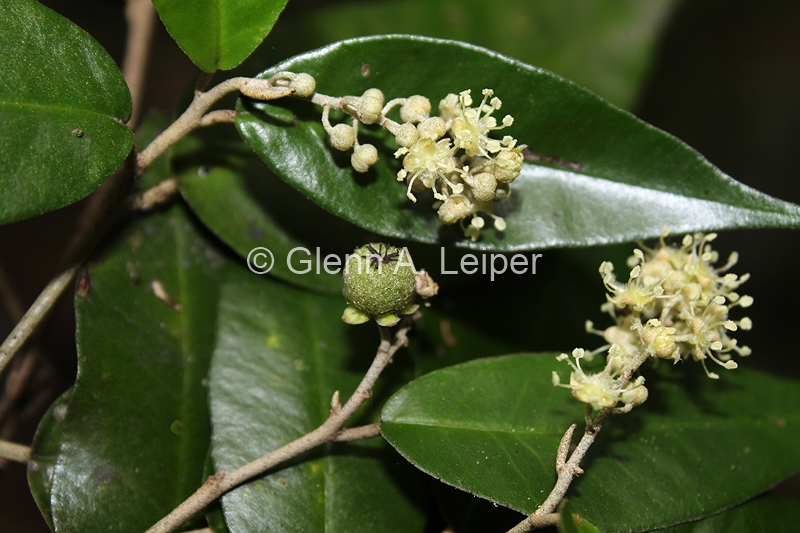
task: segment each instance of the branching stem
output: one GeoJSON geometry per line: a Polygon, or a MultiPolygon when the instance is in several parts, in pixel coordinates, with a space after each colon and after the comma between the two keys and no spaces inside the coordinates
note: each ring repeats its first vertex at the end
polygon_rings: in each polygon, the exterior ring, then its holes
{"type": "Polygon", "coordinates": [[[271,80],[241,77],[235,77],[224,81],[205,92],[200,89],[196,90],[193,101],[182,115],[154,140],[139,154],[137,169],[139,174],[171,146],[195,128],[207,124],[224,121],[230,121],[230,111],[223,114],[210,113],[212,118],[206,118],[206,114],[213,104],[225,96],[235,91],[240,91],[243,95],[262,100],[270,100],[282,98],[293,93],[294,89],[283,86],[274,86],[271,80]]]}
{"type": "Polygon", "coordinates": [[[355,391],[343,406],[338,406],[338,390],[334,397],[330,415],[324,423],[313,431],[254,461],[231,472],[221,471],[211,476],[195,493],[147,531],[147,533],[169,533],[176,530],[188,519],[225,493],[241,484],[294,457],[327,442],[377,436],[379,432],[377,424],[351,429],[342,429],[344,424],[372,393],[372,389],[380,374],[391,361],[397,350],[408,343],[407,334],[411,327],[409,319],[397,332],[393,343],[388,328],[380,327],[381,341],[373,362],[355,391]]]}
{"type": "MultiPolygon", "coordinates": [[[[585,425],[584,434],[572,453],[568,453],[574,432],[577,426],[573,424],[569,427],[562,438],[557,451],[555,468],[557,475],[557,480],[551,492],[538,509],[511,529],[506,533],[527,533],[536,529],[558,524],[559,515],[555,511],[567,492],[574,478],[584,473],[580,463],[595,440],[597,435],[605,423],[612,415],[628,412],[632,406],[629,405],[623,408],[608,408],[600,410],[594,418],[591,405],[587,404],[585,410],[585,425]]],[[[618,382],[620,387],[624,387],[647,358],[646,355],[639,355],[623,370],[618,382]]]]}

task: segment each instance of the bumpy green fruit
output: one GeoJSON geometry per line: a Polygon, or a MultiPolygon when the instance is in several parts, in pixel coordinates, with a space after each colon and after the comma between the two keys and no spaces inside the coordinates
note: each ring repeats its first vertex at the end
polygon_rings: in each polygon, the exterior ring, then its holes
{"type": "MultiPolygon", "coordinates": [[[[401,313],[411,305],[415,294],[415,272],[409,256],[401,249],[381,243],[371,243],[357,249],[348,258],[344,278],[344,296],[350,304],[365,314],[376,318],[401,313]]],[[[355,323],[355,321],[344,319],[348,322],[355,323]]]]}

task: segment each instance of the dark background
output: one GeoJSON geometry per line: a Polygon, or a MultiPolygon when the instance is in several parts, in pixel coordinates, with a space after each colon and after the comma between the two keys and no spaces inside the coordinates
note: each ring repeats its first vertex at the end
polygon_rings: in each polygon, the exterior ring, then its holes
{"type": "MultiPolygon", "coordinates": [[[[781,0],[692,0],[679,4],[659,41],[653,66],[634,110],[639,117],[681,138],[735,179],[778,198],[800,203],[800,7],[800,3],[781,0]]],[[[754,296],[757,303],[749,311],[755,329],[740,339],[753,348],[753,356],[741,363],[800,379],[800,366],[797,362],[798,315],[795,305],[800,303],[800,233],[786,230],[724,231],[716,243],[724,258],[733,249],[739,250],[741,259],[734,272],[753,274],[744,291],[754,296]]],[[[32,219],[0,227],[0,265],[27,306],[55,273],[64,247],[73,232],[84,202],[32,219]]],[[[31,381],[8,418],[2,421],[5,439],[30,444],[37,422],[50,402],[74,382],[76,362],[71,297],[62,300],[42,332],[37,350],[39,357],[31,381]]],[[[153,45],[143,108],[174,112],[181,96],[198,72],[159,24],[153,45]]],[[[123,55],[126,32],[122,0],[47,0],[42,3],[65,15],[97,39],[119,63],[123,55]]],[[[28,492],[24,465],[8,464],[0,472],[0,527],[1,531],[48,532],[28,492]]],[[[333,2],[291,0],[282,19],[328,5],[333,2]]],[[[0,333],[4,336],[13,327],[10,318],[0,309],[0,333]]],[[[796,479],[782,486],[782,491],[798,493],[796,479]]],[[[597,250],[584,252],[597,255],[597,250]]]]}

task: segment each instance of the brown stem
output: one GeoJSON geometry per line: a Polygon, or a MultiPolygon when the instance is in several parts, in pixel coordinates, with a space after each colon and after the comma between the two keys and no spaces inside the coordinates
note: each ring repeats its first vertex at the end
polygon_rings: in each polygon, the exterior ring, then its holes
{"type": "Polygon", "coordinates": [[[6,459],[22,463],[27,463],[30,459],[30,448],[26,446],[2,440],[0,440],[0,458],[6,459]]]}
{"type": "Polygon", "coordinates": [[[128,33],[124,58],[122,64],[122,72],[130,90],[132,102],[132,116],[128,123],[129,127],[134,128],[141,114],[141,104],[149,54],[151,45],[155,18],[155,8],[150,0],[127,0],[125,11],[128,29],[128,33]]]}
{"type": "Polygon", "coordinates": [[[134,150],[130,152],[122,172],[111,178],[112,182],[101,206],[74,241],[58,274],[50,281],[11,332],[0,347],[0,372],[22,347],[49,313],[60,296],[71,283],[85,258],[116,219],[119,209],[135,177],[134,164],[136,155],[134,150]]]}
{"type": "Polygon", "coordinates": [[[284,97],[293,93],[294,89],[286,87],[273,86],[270,80],[241,77],[236,77],[224,81],[205,92],[197,90],[191,104],[181,116],[154,140],[140,153],[137,165],[140,174],[155,159],[181,138],[194,129],[202,125],[204,117],[212,105],[231,92],[238,91],[244,95],[262,100],[271,100],[284,97]]]}
{"type": "Polygon", "coordinates": [[[146,190],[128,197],[126,201],[126,208],[132,211],[147,211],[170,200],[178,191],[178,182],[173,176],[146,190]]]}
{"type": "MultiPolygon", "coordinates": [[[[229,473],[223,470],[212,476],[195,493],[147,531],[147,533],[169,533],[174,531],[195,514],[226,492],[284,462],[322,444],[340,439],[342,435],[350,436],[362,432],[361,428],[342,430],[344,424],[372,393],[372,389],[381,372],[391,361],[396,351],[408,343],[407,334],[411,327],[410,320],[397,331],[393,344],[388,328],[380,327],[381,341],[373,362],[355,391],[344,406],[338,407],[338,392],[334,396],[331,412],[327,420],[315,430],[252,462],[229,473]]],[[[364,433],[370,437],[377,435],[373,424],[364,433]]]]}
{"type": "MultiPolygon", "coordinates": [[[[571,441],[576,425],[572,424],[565,433],[561,441],[557,452],[556,463],[557,480],[550,494],[538,509],[506,533],[527,533],[536,529],[556,524],[558,520],[558,514],[553,512],[563,499],[574,478],[585,472],[579,465],[593,443],[604,424],[616,411],[610,408],[600,410],[596,417],[592,418],[592,407],[587,404],[585,411],[585,427],[584,434],[572,454],[566,459],[571,441]],[[555,522],[547,523],[540,521],[545,517],[551,517],[555,516],[555,522]]],[[[623,386],[627,382],[644,359],[634,361],[635,368],[626,369],[623,386]]]]}
{"type": "Polygon", "coordinates": [[[375,423],[369,425],[361,426],[354,428],[346,428],[339,431],[333,440],[337,442],[342,442],[356,440],[361,440],[380,436],[380,423],[375,423]]]}

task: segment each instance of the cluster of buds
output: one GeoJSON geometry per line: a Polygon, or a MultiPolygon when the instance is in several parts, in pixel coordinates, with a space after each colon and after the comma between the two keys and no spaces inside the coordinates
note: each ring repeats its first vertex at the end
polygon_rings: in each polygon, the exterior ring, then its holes
{"type": "MultiPolygon", "coordinates": [[[[700,361],[708,378],[719,379],[718,375],[707,368],[706,360],[711,361],[726,369],[737,369],[737,363],[731,359],[733,352],[743,357],[752,353],[747,346],[739,346],[736,339],[729,337],[732,331],[752,329],[751,319],[730,320],[728,313],[735,307],[748,308],[754,299],[735,291],[750,275],[738,276],[727,271],[738,261],[738,254],[732,253],[726,264],[718,268],[712,266],[720,259],[710,244],[717,234],[698,234],[684,236],[680,247],[667,245],[665,239],[669,232],[665,229],[657,249],[641,246],[629,260],[630,272],[626,283],[616,280],[611,263],[605,261],[599,268],[607,291],[607,301],[601,308],[612,316],[616,324],[602,331],[596,330],[591,322],[587,322],[587,331],[603,336],[608,344],[591,353],[576,350],[573,354],[576,360],[569,385],[561,384],[557,374],[553,375],[554,384],[570,388],[575,398],[590,404],[596,409],[613,407],[621,401],[628,409],[646,399],[647,393],[640,378],[630,382],[632,374],[647,359],[666,359],[675,362],[688,358],[700,361]],[[600,374],[588,375],[581,370],[578,360],[608,349],[607,366],[600,374]],[[641,387],[644,391],[634,394],[630,386],[641,387]]],[[[563,353],[561,359],[568,359],[563,353]]]]}
{"type": "Polygon", "coordinates": [[[447,96],[439,104],[439,116],[431,116],[431,103],[426,97],[418,95],[386,101],[380,89],[370,88],[360,96],[331,97],[316,93],[311,101],[323,107],[322,124],[334,148],[341,151],[352,150],[351,165],[358,172],[366,172],[377,162],[378,152],[374,145],[358,143],[358,124],[376,125],[385,129],[393,136],[399,148],[395,153],[395,158],[402,158],[402,167],[396,178],[406,183],[408,199],[416,203],[416,194],[431,188],[440,220],[447,225],[458,223],[467,237],[477,240],[486,221],[479,214],[485,214],[492,219],[496,230],[505,231],[505,221],[493,213],[493,201],[509,197],[509,185],[519,174],[522,168],[524,145],[518,145],[516,139],[507,135],[500,140],[489,137],[493,132],[512,125],[514,119],[507,114],[499,124],[493,113],[501,108],[502,103],[489,88],[483,90],[483,99],[477,107],[471,107],[473,103],[469,90],[447,96]],[[330,120],[330,109],[341,110],[350,117],[347,121],[333,125],[330,120]],[[401,123],[386,116],[398,106],[401,123]]]}

